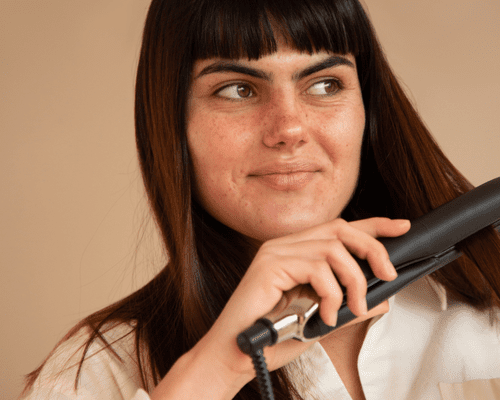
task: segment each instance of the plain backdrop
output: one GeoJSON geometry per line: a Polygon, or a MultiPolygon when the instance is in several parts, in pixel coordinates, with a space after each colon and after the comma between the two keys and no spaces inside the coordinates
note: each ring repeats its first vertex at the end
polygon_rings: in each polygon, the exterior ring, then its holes
{"type": "MultiPolygon", "coordinates": [[[[67,330],[83,317],[139,288],[158,271],[166,257],[159,246],[154,224],[149,216],[135,153],[133,111],[134,81],[143,23],[150,0],[90,0],[78,1],[0,0],[0,309],[2,321],[0,331],[0,399],[15,400],[22,387],[22,376],[35,368],[67,330]]],[[[438,142],[455,165],[476,185],[500,175],[500,80],[498,76],[500,69],[500,4],[498,0],[467,1],[463,0],[365,0],[366,4],[389,60],[438,142]]]]}

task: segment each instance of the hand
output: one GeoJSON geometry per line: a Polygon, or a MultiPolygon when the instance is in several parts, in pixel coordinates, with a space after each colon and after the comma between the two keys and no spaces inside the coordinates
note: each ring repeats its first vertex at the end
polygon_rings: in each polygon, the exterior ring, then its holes
{"type": "MultiPolygon", "coordinates": [[[[239,350],[236,343],[237,335],[273,309],[285,292],[300,284],[309,283],[321,299],[319,315],[327,325],[335,325],[337,313],[344,298],[339,282],[346,288],[348,307],[358,318],[351,323],[385,312],[387,307],[374,308],[367,316],[366,301],[367,283],[362,271],[351,255],[367,260],[374,273],[379,279],[390,281],[396,278],[397,274],[383,245],[374,238],[399,236],[410,230],[409,220],[392,220],[385,218],[371,218],[350,223],[339,219],[287,236],[267,241],[262,245],[241,281],[213,326],[187,355],[190,362],[209,365],[214,374],[228,386],[233,386],[234,394],[255,376],[251,358],[239,350]]],[[[263,349],[269,371],[277,369],[294,359],[314,343],[289,340],[263,349]]]]}

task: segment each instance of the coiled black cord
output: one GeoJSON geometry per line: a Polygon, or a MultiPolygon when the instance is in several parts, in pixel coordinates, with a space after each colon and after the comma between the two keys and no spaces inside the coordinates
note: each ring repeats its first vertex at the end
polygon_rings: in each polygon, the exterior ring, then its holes
{"type": "Polygon", "coordinates": [[[274,396],[270,377],[263,352],[263,347],[272,345],[276,343],[278,335],[271,322],[264,318],[258,320],[255,324],[237,336],[237,343],[241,351],[251,356],[256,373],[262,400],[274,400],[274,396]]]}
{"type": "Polygon", "coordinates": [[[255,370],[257,374],[257,378],[262,399],[265,400],[274,400],[273,390],[272,385],[263,352],[263,349],[259,349],[250,354],[254,365],[255,370]]]}

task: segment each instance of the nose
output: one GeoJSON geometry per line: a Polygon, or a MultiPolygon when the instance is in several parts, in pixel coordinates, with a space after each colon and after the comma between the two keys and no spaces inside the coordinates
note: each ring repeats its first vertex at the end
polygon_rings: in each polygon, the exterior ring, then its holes
{"type": "Polygon", "coordinates": [[[268,104],[265,118],[269,123],[264,123],[263,142],[266,147],[290,151],[303,145],[308,142],[308,134],[304,117],[303,112],[298,104],[296,99],[291,96],[287,98],[284,96],[279,96],[279,98],[274,99],[268,104]]]}

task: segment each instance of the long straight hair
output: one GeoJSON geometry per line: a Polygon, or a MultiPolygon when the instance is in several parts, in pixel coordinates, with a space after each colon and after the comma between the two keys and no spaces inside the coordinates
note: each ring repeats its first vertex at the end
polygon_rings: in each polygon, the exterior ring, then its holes
{"type": "MultiPolygon", "coordinates": [[[[146,389],[158,383],[180,356],[191,349],[211,327],[243,276],[257,250],[243,236],[212,218],[192,197],[193,172],[186,140],[186,104],[194,61],[211,57],[255,59],[277,51],[277,36],[299,51],[310,53],[321,50],[355,56],[366,115],[359,182],[353,198],[341,216],[348,220],[378,216],[413,219],[466,192],[473,187],[446,157],[435,142],[390,69],[370,22],[358,0],[346,0],[153,0],[147,16],[137,75],[135,113],[137,146],[143,178],[150,204],[169,256],[168,264],[150,283],[126,298],[84,319],[62,341],[66,340],[83,327],[90,327],[93,332],[86,344],[86,349],[96,339],[106,342],[101,333],[109,322],[133,322],[142,381],[146,389]]],[[[493,229],[487,228],[460,244],[465,256],[433,274],[432,278],[444,285],[449,295],[482,311],[500,308],[500,239],[493,229]]],[[[300,398],[292,381],[283,368],[271,373],[276,399],[300,398]]],[[[241,390],[236,399],[260,399],[255,379],[241,390]]],[[[43,365],[27,377],[32,384],[43,365]]]]}

